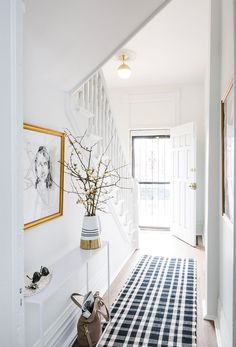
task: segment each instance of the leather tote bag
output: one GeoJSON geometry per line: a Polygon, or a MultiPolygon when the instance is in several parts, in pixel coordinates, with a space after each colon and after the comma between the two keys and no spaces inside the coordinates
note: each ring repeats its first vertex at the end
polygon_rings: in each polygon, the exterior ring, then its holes
{"type": "MultiPolygon", "coordinates": [[[[101,320],[103,316],[106,321],[110,320],[109,319],[109,313],[107,308],[103,300],[99,295],[99,291],[94,294],[94,303],[92,312],[90,316],[86,319],[82,314],[80,317],[77,324],[77,330],[78,334],[77,338],[79,347],[95,347],[100,338],[102,333],[102,327],[101,320]],[[101,312],[103,308],[105,312],[101,312]]],[[[71,296],[72,301],[82,310],[82,306],[76,298],[77,297],[82,297],[83,295],[74,292],[71,296]]]]}

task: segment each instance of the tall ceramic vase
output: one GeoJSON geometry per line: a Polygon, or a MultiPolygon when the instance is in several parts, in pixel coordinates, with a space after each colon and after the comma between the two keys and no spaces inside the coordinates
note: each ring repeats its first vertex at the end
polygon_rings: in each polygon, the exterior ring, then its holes
{"type": "Polygon", "coordinates": [[[80,247],[87,250],[100,248],[101,246],[100,233],[100,221],[98,216],[84,216],[82,230],[81,236],[80,247]]]}

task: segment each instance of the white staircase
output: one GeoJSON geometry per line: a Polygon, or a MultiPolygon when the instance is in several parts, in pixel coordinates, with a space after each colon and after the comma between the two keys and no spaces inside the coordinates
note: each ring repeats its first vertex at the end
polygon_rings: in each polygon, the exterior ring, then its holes
{"type": "Polygon", "coordinates": [[[97,155],[101,154],[108,147],[106,154],[110,158],[113,168],[119,168],[119,176],[129,178],[122,180],[121,185],[124,189],[115,188],[113,192],[114,198],[109,204],[109,209],[119,229],[126,241],[132,243],[135,248],[138,248],[138,238],[139,230],[138,226],[137,203],[137,185],[135,181],[131,176],[131,170],[123,150],[112,113],[105,82],[102,72],[98,71],[84,84],[69,96],[69,114],[73,114],[73,120],[69,117],[74,128],[81,129],[80,124],[80,119],[87,118],[87,135],[93,139],[98,141],[97,150],[97,155]]]}

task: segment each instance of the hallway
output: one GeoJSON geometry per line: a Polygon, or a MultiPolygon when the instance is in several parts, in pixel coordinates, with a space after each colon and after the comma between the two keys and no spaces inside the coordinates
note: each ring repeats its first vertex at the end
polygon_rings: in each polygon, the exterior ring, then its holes
{"type": "Polygon", "coordinates": [[[170,257],[184,257],[195,258],[197,261],[197,281],[198,301],[197,324],[197,347],[216,347],[217,345],[215,332],[213,323],[202,319],[202,300],[204,296],[204,257],[205,253],[203,245],[198,245],[196,248],[192,247],[176,238],[171,235],[170,232],[165,231],[147,230],[142,230],[140,233],[140,249],[133,254],[113,283],[111,290],[111,300],[113,302],[136,263],[141,255],[146,254],[170,257]]]}

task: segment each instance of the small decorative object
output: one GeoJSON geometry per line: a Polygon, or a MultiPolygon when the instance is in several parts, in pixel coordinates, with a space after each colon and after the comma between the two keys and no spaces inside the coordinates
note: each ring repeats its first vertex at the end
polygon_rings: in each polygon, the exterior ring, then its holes
{"type": "Polygon", "coordinates": [[[222,215],[227,216],[229,220],[233,223],[233,212],[234,188],[233,184],[234,178],[234,169],[233,165],[234,161],[234,95],[233,80],[231,80],[229,84],[225,94],[221,102],[221,133],[222,155],[222,215]]]}
{"type": "Polygon", "coordinates": [[[39,272],[34,272],[32,276],[26,275],[25,280],[25,290],[24,295],[27,296],[31,296],[31,295],[39,293],[42,289],[46,287],[49,283],[51,281],[52,275],[48,269],[48,268],[42,266],[39,272]]]}
{"type": "Polygon", "coordinates": [[[109,313],[107,308],[103,300],[99,295],[99,292],[97,292],[93,295],[90,291],[85,297],[82,305],[77,301],[76,296],[84,296],[75,292],[71,296],[72,301],[82,310],[82,314],[79,319],[77,325],[78,336],[77,338],[79,346],[84,347],[92,347],[96,345],[100,338],[102,333],[101,316],[107,321],[109,320],[109,313]],[[102,308],[104,308],[106,312],[102,312],[102,308]]]}
{"type": "Polygon", "coordinates": [[[62,162],[64,161],[64,134],[60,132],[35,126],[34,125],[24,124],[24,150],[23,154],[24,172],[24,230],[60,216],[63,214],[63,193],[64,171],[62,162]]]}
{"type": "Polygon", "coordinates": [[[119,172],[119,168],[115,169],[111,167],[111,162],[107,159],[105,154],[108,148],[97,158],[92,154],[97,144],[87,145],[85,143],[85,134],[81,137],[76,137],[70,132],[66,130],[65,135],[68,140],[70,148],[70,154],[68,160],[64,161],[65,173],[69,175],[71,180],[71,190],[64,190],[67,192],[76,195],[76,202],[80,203],[84,206],[86,213],[83,222],[80,246],[83,249],[95,249],[101,247],[100,234],[101,230],[100,225],[100,221],[97,215],[97,211],[106,212],[106,205],[109,200],[112,199],[111,192],[114,186],[119,187],[119,183],[121,179],[119,172]]]}

